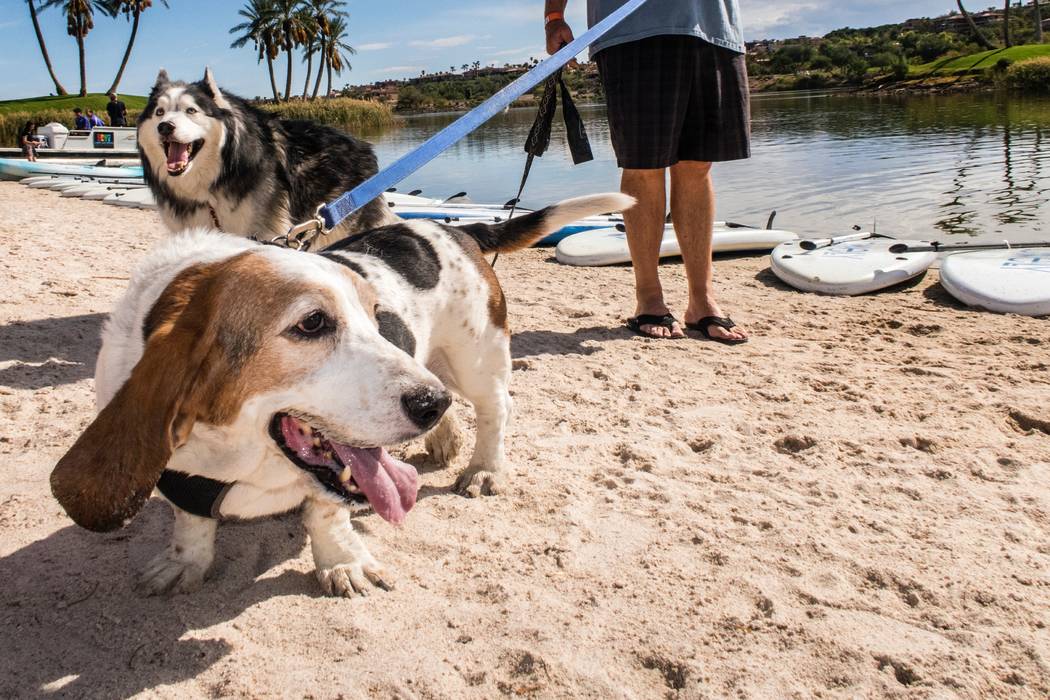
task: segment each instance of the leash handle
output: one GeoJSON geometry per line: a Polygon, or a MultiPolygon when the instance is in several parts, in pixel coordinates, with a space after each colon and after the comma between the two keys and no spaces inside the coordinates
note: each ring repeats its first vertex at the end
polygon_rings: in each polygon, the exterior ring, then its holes
{"type": "Polygon", "coordinates": [[[571,42],[430,138],[418,147],[340,197],[321,208],[320,213],[327,229],[333,229],[347,217],[413,173],[506,108],[515,99],[548,78],[628,16],[644,4],[648,0],[629,0],[627,2],[571,42]]]}

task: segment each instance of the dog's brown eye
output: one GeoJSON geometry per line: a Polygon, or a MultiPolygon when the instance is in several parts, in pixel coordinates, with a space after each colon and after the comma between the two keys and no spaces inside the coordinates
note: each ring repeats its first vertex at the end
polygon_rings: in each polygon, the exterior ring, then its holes
{"type": "Polygon", "coordinates": [[[157,117],[163,116],[165,112],[163,108],[157,108],[155,112],[155,116],[159,116],[157,117]]]}
{"type": "Polygon", "coordinates": [[[299,336],[304,338],[315,337],[325,334],[334,330],[334,323],[323,311],[314,311],[309,314],[299,321],[293,329],[294,333],[299,336]]]}
{"type": "Polygon", "coordinates": [[[195,114],[199,111],[196,108],[190,107],[186,109],[186,113],[189,114],[195,114]]]}

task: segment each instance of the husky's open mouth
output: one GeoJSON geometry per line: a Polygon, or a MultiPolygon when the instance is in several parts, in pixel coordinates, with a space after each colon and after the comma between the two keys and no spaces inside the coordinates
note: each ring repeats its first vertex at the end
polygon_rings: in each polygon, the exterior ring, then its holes
{"type": "Polygon", "coordinates": [[[167,159],[166,163],[168,175],[177,176],[182,174],[190,167],[190,163],[203,147],[204,140],[200,139],[191,143],[182,143],[166,137],[163,141],[167,159]]]}
{"type": "Polygon", "coordinates": [[[312,426],[304,419],[297,418],[285,413],[274,414],[270,427],[271,437],[292,463],[310,474],[329,491],[348,501],[368,502],[380,517],[394,524],[401,524],[415,503],[418,487],[417,473],[413,466],[393,459],[383,447],[364,448],[351,446],[326,437],[322,431],[312,426]]]}

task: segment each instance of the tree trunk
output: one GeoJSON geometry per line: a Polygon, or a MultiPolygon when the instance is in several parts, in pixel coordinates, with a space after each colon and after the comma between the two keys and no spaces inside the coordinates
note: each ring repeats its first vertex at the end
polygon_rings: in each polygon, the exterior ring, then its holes
{"type": "Polygon", "coordinates": [[[1034,0],[1035,35],[1035,43],[1043,43],[1044,39],[1042,25],[1041,9],[1039,0],[1034,0]]]}
{"type": "Polygon", "coordinates": [[[77,34],[76,38],[78,49],[80,76],[80,85],[79,96],[84,98],[87,94],[86,81],[86,66],[85,43],[85,38],[83,35],[82,26],[83,22],[82,18],[78,18],[76,25],[77,34]]]}
{"type": "Polygon", "coordinates": [[[107,92],[116,92],[130,57],[131,53],[137,34],[141,12],[137,5],[133,17],[131,32],[125,52],[120,66],[111,86],[107,92]]]}
{"type": "Polygon", "coordinates": [[[327,91],[325,97],[329,97],[332,92],[332,62],[328,60],[327,69],[327,91]]]}
{"type": "Polygon", "coordinates": [[[321,61],[314,86],[311,99],[317,99],[324,72],[325,67],[327,63],[326,44],[325,40],[322,38],[319,51],[321,61]]]}
{"type": "Polygon", "coordinates": [[[288,42],[285,49],[287,56],[286,83],[284,93],[284,98],[287,102],[291,95],[293,53],[291,43],[288,42]]]}
{"type": "Polygon", "coordinates": [[[33,25],[41,52],[51,79],[55,86],[57,95],[64,96],[68,94],[67,91],[59,81],[54,71],[39,24],[36,10],[33,0],[28,0],[28,4],[33,25]]]}
{"type": "Polygon", "coordinates": [[[993,44],[984,36],[968,11],[964,7],[961,0],[957,0],[957,4],[961,13],[964,17],[969,25],[973,36],[981,47],[989,50],[995,48],[993,44]]]}
{"type": "Polygon", "coordinates": [[[280,102],[280,98],[276,82],[273,61],[269,54],[269,49],[266,49],[267,53],[266,57],[271,87],[275,103],[276,102],[280,102]]]}
{"type": "Polygon", "coordinates": [[[312,75],[312,65],[313,53],[312,51],[307,54],[307,70],[302,97],[305,101],[308,97],[310,84],[310,80],[312,75]]]}
{"type": "Polygon", "coordinates": [[[1012,0],[1005,0],[1004,3],[1003,28],[1003,42],[1005,48],[1010,48],[1012,45],[1010,28],[1011,8],[1011,4],[1012,0]]]}

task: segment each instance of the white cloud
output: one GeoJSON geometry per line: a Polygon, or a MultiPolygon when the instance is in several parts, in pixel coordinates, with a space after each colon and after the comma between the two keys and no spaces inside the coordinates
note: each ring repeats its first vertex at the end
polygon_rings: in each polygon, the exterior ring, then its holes
{"type": "Polygon", "coordinates": [[[360,44],[355,48],[359,51],[375,51],[390,48],[393,44],[389,42],[375,42],[371,43],[360,44]]]}
{"type": "Polygon", "coordinates": [[[433,48],[448,48],[460,46],[467,44],[478,37],[475,35],[458,35],[454,36],[442,37],[436,39],[411,41],[410,45],[414,47],[433,48]]]}
{"type": "Polygon", "coordinates": [[[521,55],[528,52],[534,52],[542,50],[544,48],[538,44],[501,51],[495,52],[491,56],[497,57],[521,55]]]}
{"type": "Polygon", "coordinates": [[[423,69],[423,66],[402,65],[400,66],[391,66],[378,69],[374,72],[383,74],[396,73],[412,73],[417,72],[423,69]]]}

